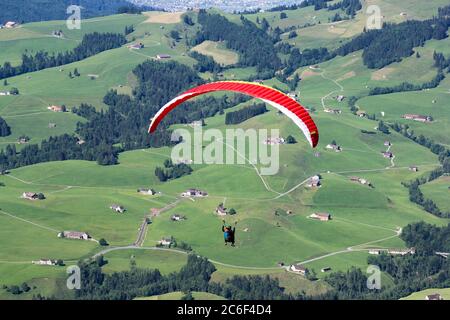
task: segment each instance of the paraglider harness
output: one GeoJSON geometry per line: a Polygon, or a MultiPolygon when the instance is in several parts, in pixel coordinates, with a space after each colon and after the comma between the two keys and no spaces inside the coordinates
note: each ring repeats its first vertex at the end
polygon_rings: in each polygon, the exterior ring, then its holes
{"type": "MultiPolygon", "coordinates": [[[[222,232],[224,232],[224,237],[225,245],[227,245],[227,243],[231,243],[232,246],[234,246],[235,240],[235,227],[233,227],[230,225],[226,225],[224,220],[223,220],[224,224],[222,227],[222,232]]],[[[234,223],[237,224],[237,223],[238,222],[234,223]]]]}

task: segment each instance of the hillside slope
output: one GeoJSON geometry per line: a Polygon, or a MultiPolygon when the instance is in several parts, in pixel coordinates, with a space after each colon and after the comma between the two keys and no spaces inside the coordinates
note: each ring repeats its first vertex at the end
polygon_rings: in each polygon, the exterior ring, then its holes
{"type": "Polygon", "coordinates": [[[71,5],[79,5],[83,7],[82,14],[82,18],[108,15],[116,13],[119,8],[125,6],[130,6],[129,2],[125,0],[35,0],[31,1],[23,0],[2,0],[0,4],[0,23],[4,23],[7,21],[30,22],[35,21],[41,21],[65,19],[69,16],[66,12],[67,7],[71,5]]]}

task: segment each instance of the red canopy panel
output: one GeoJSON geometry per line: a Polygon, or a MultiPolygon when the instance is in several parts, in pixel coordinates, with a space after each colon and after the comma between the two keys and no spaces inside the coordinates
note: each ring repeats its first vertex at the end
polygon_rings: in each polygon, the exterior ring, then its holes
{"type": "Polygon", "coordinates": [[[220,81],[202,85],[192,88],[176,97],[163,106],[152,119],[149,129],[149,133],[154,132],[159,124],[164,118],[169,113],[180,104],[196,96],[216,91],[229,91],[246,94],[263,100],[267,103],[276,108],[289,117],[302,131],[310,144],[313,148],[317,146],[319,139],[319,135],[317,127],[305,108],[295,100],[283,93],[274,89],[257,83],[236,81],[220,81]]]}

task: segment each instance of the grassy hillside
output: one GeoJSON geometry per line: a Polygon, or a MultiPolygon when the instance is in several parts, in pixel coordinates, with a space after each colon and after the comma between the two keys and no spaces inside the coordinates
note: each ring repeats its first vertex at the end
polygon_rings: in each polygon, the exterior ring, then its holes
{"type": "MultiPolygon", "coordinates": [[[[171,292],[173,293],[169,293],[161,295],[155,296],[137,298],[134,300],[181,300],[181,299],[184,295],[184,293],[180,292],[171,292]]],[[[210,293],[202,292],[192,292],[192,297],[193,295],[194,300],[225,300],[225,298],[210,293]]]]}
{"type": "Polygon", "coordinates": [[[192,50],[202,54],[212,56],[214,60],[218,63],[222,65],[230,65],[234,64],[238,62],[238,54],[232,51],[225,48],[223,44],[217,42],[209,41],[205,41],[200,44],[196,46],[191,49],[192,50]]]}
{"type": "Polygon", "coordinates": [[[446,288],[442,289],[428,289],[418,292],[414,293],[407,297],[400,299],[403,300],[424,300],[427,295],[439,293],[444,300],[449,300],[450,298],[450,288],[446,288]]]}
{"type": "MultiPolygon", "coordinates": [[[[261,176],[249,162],[233,165],[192,165],[193,173],[163,184],[153,173],[172,153],[168,147],[129,151],[120,154],[118,166],[99,166],[95,162],[79,161],[50,162],[14,169],[0,180],[0,224],[0,284],[19,284],[26,280],[37,287],[33,292],[68,294],[63,289],[64,268],[31,265],[31,261],[41,258],[63,259],[69,265],[103,250],[95,241],[80,241],[57,238],[57,233],[64,230],[86,231],[96,240],[105,237],[111,248],[131,245],[136,240],[143,218],[151,213],[151,208],[164,208],[176,202],[175,206],[152,218],[142,249],[125,249],[108,252],[103,270],[108,273],[129,269],[132,260],[141,268],[159,268],[163,274],[177,271],[186,263],[186,254],[178,252],[157,250],[154,245],[163,237],[171,236],[190,245],[194,252],[207,257],[217,268],[211,281],[222,282],[233,275],[266,274],[278,279],[287,292],[325,293],[330,287],[323,281],[312,282],[278,266],[278,262],[289,264],[300,262],[317,272],[319,279],[327,275],[319,270],[330,266],[334,272],[355,266],[365,271],[369,248],[396,248],[406,246],[398,236],[405,225],[420,221],[440,225],[450,222],[427,213],[408,199],[408,190],[400,183],[420,177],[439,166],[438,157],[429,150],[394,132],[386,134],[376,131],[377,122],[352,115],[347,104],[349,96],[366,96],[372,87],[397,85],[406,80],[416,83],[428,82],[435,74],[432,56],[434,50],[450,55],[449,39],[429,41],[417,50],[422,57],[411,56],[380,70],[371,70],[363,65],[360,51],[322,63],[314,70],[307,66],[296,71],[302,79],[295,90],[304,106],[316,109],[310,114],[320,129],[320,141],[316,149],[311,149],[298,128],[286,117],[269,107],[269,111],[235,126],[225,126],[225,114],[251,104],[253,100],[226,110],[224,114],[205,119],[205,129],[215,128],[222,133],[229,128],[279,129],[282,136],[292,135],[299,142],[280,146],[279,172],[272,176],[261,176]],[[237,222],[236,247],[224,246],[221,229],[222,219],[213,212],[220,202],[238,213],[225,219],[230,223],[237,222]],[[189,188],[198,188],[210,194],[204,199],[180,199],[180,193],[189,188]],[[19,197],[26,191],[45,193],[46,200],[30,202],[19,197]],[[305,187],[306,179],[316,174],[322,175],[322,188],[310,189],[305,187]],[[333,219],[324,223],[307,217],[314,212],[329,212],[333,219]],[[153,196],[140,195],[135,191],[141,187],[153,188],[161,193],[153,196]],[[387,139],[396,158],[390,160],[382,157],[387,139]],[[350,181],[351,176],[358,176],[371,181],[373,188],[350,181]],[[344,149],[339,154],[325,148],[333,139],[344,149]],[[108,208],[113,203],[122,205],[128,210],[121,216],[108,208]],[[185,221],[174,222],[169,218],[175,213],[187,216],[185,221]],[[329,107],[343,110],[337,115],[324,112],[329,107]],[[410,164],[419,166],[420,172],[409,171],[410,164]],[[334,98],[342,94],[347,98],[341,103],[334,98]]],[[[170,54],[173,60],[191,66],[196,62],[188,56],[189,49],[213,56],[221,64],[236,63],[236,53],[227,49],[220,43],[206,41],[194,48],[189,48],[183,40],[176,42],[168,36],[172,29],[195,32],[182,24],[180,14],[154,12],[144,15],[117,15],[83,21],[82,31],[65,31],[66,40],[48,37],[52,30],[62,28],[64,20],[25,24],[19,29],[0,30],[0,63],[8,60],[17,65],[23,52],[35,52],[44,48],[50,52],[70,51],[87,32],[122,32],[126,25],[134,25],[135,31],[127,37],[130,43],[143,42],[142,50],[131,50],[126,46],[105,52],[76,63],[10,78],[4,90],[17,86],[20,96],[0,96],[0,114],[12,129],[12,135],[0,139],[0,148],[16,141],[20,135],[29,135],[33,144],[53,135],[74,132],[78,121],[86,121],[71,113],[54,113],[46,109],[51,104],[64,104],[70,108],[86,102],[104,110],[103,96],[111,88],[130,95],[138,83],[131,71],[139,64],[161,53],[170,54]],[[82,74],[70,80],[68,74],[76,68],[82,74]],[[49,128],[48,123],[56,123],[56,128],[49,128]]],[[[365,97],[356,102],[360,109],[380,117],[383,110],[385,122],[408,123],[418,133],[450,146],[448,127],[450,80],[446,79],[434,90],[365,97]],[[400,119],[403,113],[430,114],[436,120],[428,125],[400,119]]],[[[333,12],[305,8],[286,11],[288,19],[279,19],[279,11],[245,15],[252,20],[266,18],[272,27],[298,27],[298,38],[287,40],[302,48],[322,46],[333,48],[362,30],[365,19],[364,12],[359,12],[354,20],[328,25],[328,18],[333,12]],[[304,28],[304,23],[315,24],[304,28]]],[[[416,1],[374,0],[369,3],[380,5],[387,21],[401,22],[400,12],[406,12],[409,18],[424,19],[431,16],[444,1],[437,0],[427,5],[416,1]]],[[[448,179],[444,177],[420,187],[423,192],[445,210],[448,202],[448,179]]],[[[224,79],[244,80],[256,74],[255,66],[225,69],[224,79]]],[[[263,83],[290,92],[288,85],[273,77],[263,83]]],[[[182,292],[144,299],[180,299],[182,292]]],[[[220,298],[194,292],[195,299],[220,298]]],[[[230,146],[223,145],[224,153],[236,153],[230,146]]],[[[239,23],[239,16],[227,14],[230,19],[239,23]]],[[[392,285],[392,279],[383,274],[383,280],[392,285]]],[[[0,298],[13,298],[0,290],[0,298]]],[[[206,73],[202,77],[210,81],[213,75],[206,73]]],[[[193,130],[184,124],[173,127],[193,130]]],[[[31,298],[31,292],[19,298],[31,298]]]]}

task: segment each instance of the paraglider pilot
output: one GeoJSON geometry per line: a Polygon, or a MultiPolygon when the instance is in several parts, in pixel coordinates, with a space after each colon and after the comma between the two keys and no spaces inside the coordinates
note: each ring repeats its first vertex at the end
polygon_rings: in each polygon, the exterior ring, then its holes
{"type": "MultiPolygon", "coordinates": [[[[232,225],[227,225],[225,222],[225,220],[223,220],[222,232],[224,233],[224,237],[225,245],[227,245],[227,243],[231,243],[231,246],[235,247],[235,227],[230,226],[232,225]]],[[[235,226],[237,223],[238,222],[235,222],[235,226]]]]}

